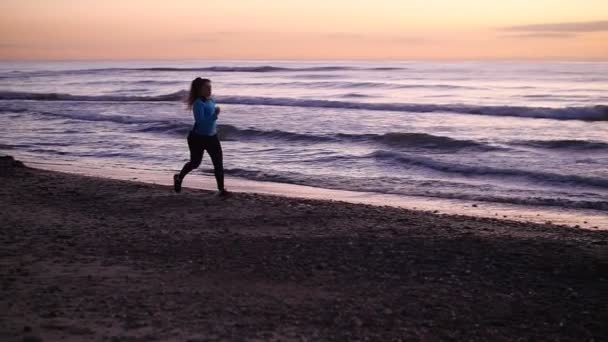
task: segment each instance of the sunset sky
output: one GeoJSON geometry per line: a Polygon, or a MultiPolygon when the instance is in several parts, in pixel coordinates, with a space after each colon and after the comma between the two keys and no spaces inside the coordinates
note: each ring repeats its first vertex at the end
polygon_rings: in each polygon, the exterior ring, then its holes
{"type": "Polygon", "coordinates": [[[189,0],[0,0],[0,59],[601,59],[608,60],[608,0],[421,0],[225,0],[221,1],[189,0]]]}

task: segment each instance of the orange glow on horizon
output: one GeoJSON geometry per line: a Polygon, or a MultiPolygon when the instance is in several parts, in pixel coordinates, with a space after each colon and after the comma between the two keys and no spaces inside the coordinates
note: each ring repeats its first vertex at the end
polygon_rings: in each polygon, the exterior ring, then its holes
{"type": "Polygon", "coordinates": [[[286,1],[272,0],[228,1],[184,0],[169,1],[153,0],[80,0],[3,0],[0,4],[0,59],[533,59],[608,59],[608,0],[513,0],[498,3],[484,0],[331,0],[286,1]]]}

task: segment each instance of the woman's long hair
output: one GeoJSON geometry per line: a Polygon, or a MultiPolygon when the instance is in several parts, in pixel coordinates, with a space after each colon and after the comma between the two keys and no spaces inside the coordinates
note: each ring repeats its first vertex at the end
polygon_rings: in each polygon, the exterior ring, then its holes
{"type": "Polygon", "coordinates": [[[205,79],[198,77],[191,82],[191,85],[188,97],[186,102],[189,108],[191,109],[194,103],[200,96],[202,87],[207,83],[212,82],[208,79],[205,79]]]}

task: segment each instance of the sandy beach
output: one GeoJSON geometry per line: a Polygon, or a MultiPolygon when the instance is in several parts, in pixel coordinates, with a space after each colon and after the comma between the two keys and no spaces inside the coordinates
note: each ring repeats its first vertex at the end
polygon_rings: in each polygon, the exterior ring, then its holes
{"type": "Polygon", "coordinates": [[[0,162],[1,246],[0,341],[205,341],[209,340],[312,341],[336,340],[411,341],[467,340],[474,341],[552,340],[569,341],[608,341],[608,232],[492,219],[442,215],[396,208],[240,193],[223,200],[204,190],[186,189],[179,195],[166,186],[65,174],[29,168],[5,156],[0,162]]]}

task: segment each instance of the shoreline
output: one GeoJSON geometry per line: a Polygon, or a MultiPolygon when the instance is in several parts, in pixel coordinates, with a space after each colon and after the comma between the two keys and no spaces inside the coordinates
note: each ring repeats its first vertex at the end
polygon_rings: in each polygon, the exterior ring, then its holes
{"type": "Polygon", "coordinates": [[[440,215],[398,208],[243,193],[224,199],[214,197],[210,191],[193,189],[176,195],[169,186],[82,176],[29,168],[9,158],[0,158],[1,256],[0,338],[4,341],[161,340],[262,340],[269,341],[338,340],[445,340],[493,341],[527,340],[596,341],[607,340],[608,232],[485,218],[440,215]]]}
{"type": "MultiPolygon", "coordinates": [[[[592,230],[608,230],[608,214],[602,211],[587,209],[575,209],[546,206],[533,206],[469,200],[460,200],[429,197],[412,196],[320,188],[302,185],[249,180],[226,176],[226,185],[231,191],[305,199],[318,200],[334,200],[351,203],[372,205],[381,207],[386,206],[439,214],[461,216],[459,215],[541,224],[548,223],[592,230]]],[[[27,165],[45,170],[103,178],[119,180],[135,181],[168,186],[172,185],[171,172],[164,172],[140,169],[131,171],[122,169],[99,166],[76,167],[70,164],[30,161],[26,158],[19,158],[27,165]]],[[[198,174],[194,171],[188,177],[184,184],[184,191],[191,189],[208,190],[215,190],[215,182],[212,176],[198,174]]]]}

